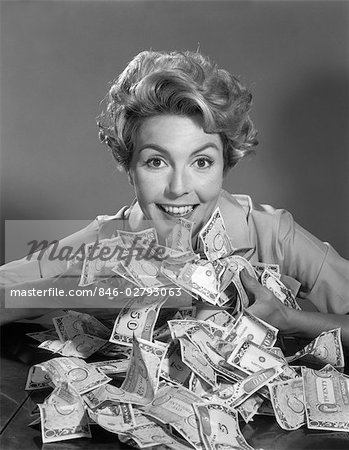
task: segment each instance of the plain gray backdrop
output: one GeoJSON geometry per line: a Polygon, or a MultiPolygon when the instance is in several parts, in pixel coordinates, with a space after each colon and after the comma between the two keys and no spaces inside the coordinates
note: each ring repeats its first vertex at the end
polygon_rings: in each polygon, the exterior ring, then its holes
{"type": "Polygon", "coordinates": [[[224,187],[231,192],[250,194],[256,202],[265,203],[292,211],[296,221],[321,239],[329,242],[344,256],[349,258],[349,226],[348,145],[349,137],[348,2],[297,1],[32,1],[1,1],[1,145],[2,219],[92,219],[99,214],[111,214],[132,200],[133,193],[125,175],[115,169],[111,156],[98,140],[95,118],[100,111],[100,102],[105,95],[111,81],[120,73],[131,58],[143,49],[166,50],[201,50],[220,66],[239,76],[252,90],[254,97],[253,119],[259,132],[259,144],[256,155],[244,161],[229,173],[224,187]]]}

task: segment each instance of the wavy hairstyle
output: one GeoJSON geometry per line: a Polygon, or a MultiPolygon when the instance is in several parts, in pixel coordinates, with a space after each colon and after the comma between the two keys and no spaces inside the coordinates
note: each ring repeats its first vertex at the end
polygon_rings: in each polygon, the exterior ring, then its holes
{"type": "Polygon", "coordinates": [[[223,142],[224,162],[225,171],[234,166],[245,156],[253,151],[253,147],[257,144],[255,128],[249,116],[253,96],[236,77],[212,64],[209,59],[197,52],[166,52],[144,51],[136,56],[113,83],[105,99],[107,109],[98,117],[99,138],[110,149],[119,168],[128,170],[131,160],[138,129],[144,119],[160,114],[171,114],[189,116],[200,114],[202,118],[203,128],[206,133],[219,133],[223,142]]]}

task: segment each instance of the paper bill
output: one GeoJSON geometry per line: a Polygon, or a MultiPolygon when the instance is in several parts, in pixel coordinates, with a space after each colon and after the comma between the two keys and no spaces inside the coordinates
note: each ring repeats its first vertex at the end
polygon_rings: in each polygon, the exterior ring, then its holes
{"type": "Polygon", "coordinates": [[[111,377],[116,376],[114,375],[126,374],[130,360],[125,358],[125,359],[112,360],[92,362],[88,364],[89,366],[94,368],[97,369],[105,374],[111,377]]]}
{"type": "Polygon", "coordinates": [[[294,355],[286,358],[289,363],[301,359],[301,363],[312,366],[315,368],[323,367],[327,364],[331,364],[334,368],[343,368],[345,365],[343,349],[341,339],[341,329],[339,328],[328,331],[322,333],[308,345],[294,355]]]}
{"type": "Polygon", "coordinates": [[[179,218],[175,223],[171,231],[166,239],[166,246],[175,250],[182,252],[193,252],[192,243],[192,231],[194,223],[190,221],[183,218],[179,218]]]}
{"type": "Polygon", "coordinates": [[[236,366],[250,373],[256,372],[262,369],[266,369],[277,366],[282,367],[284,364],[284,360],[269,350],[256,344],[249,340],[243,340],[234,349],[228,359],[227,362],[233,366],[236,366]]]}
{"type": "Polygon", "coordinates": [[[26,332],[26,336],[30,337],[40,342],[41,343],[48,340],[56,340],[60,337],[57,334],[55,329],[50,329],[52,330],[47,330],[39,332],[27,333],[26,332]]]}
{"type": "Polygon", "coordinates": [[[58,357],[36,365],[46,371],[55,385],[59,384],[64,381],[70,384],[81,394],[85,393],[109,382],[111,379],[104,374],[93,368],[88,366],[86,362],[78,358],[70,357],[58,357]]]}
{"type": "Polygon", "coordinates": [[[85,358],[84,359],[89,357],[95,353],[104,346],[107,341],[98,337],[86,334],[80,334],[82,335],[77,335],[72,339],[66,341],[57,353],[61,354],[63,356],[72,357],[85,358]]]}
{"type": "Polygon", "coordinates": [[[284,305],[297,310],[301,310],[301,309],[293,295],[291,291],[271,272],[266,269],[262,274],[260,280],[261,280],[261,284],[270,290],[284,305]]]}
{"type": "Polygon", "coordinates": [[[226,231],[223,219],[220,212],[218,207],[213,213],[207,224],[203,227],[199,233],[199,238],[201,241],[203,246],[204,252],[208,260],[211,261],[228,256],[233,251],[233,247],[231,243],[230,239],[226,231]]]}
{"type": "Polygon", "coordinates": [[[245,440],[239,428],[238,419],[237,414],[235,410],[220,403],[201,403],[192,405],[193,406],[199,422],[200,434],[202,439],[205,444],[205,449],[214,450],[218,448],[238,448],[242,450],[253,450],[245,440]]]}
{"type": "Polygon", "coordinates": [[[57,340],[49,340],[41,342],[41,344],[37,347],[43,349],[50,351],[54,353],[60,353],[64,345],[59,339],[55,339],[57,340]]]}
{"type": "Polygon", "coordinates": [[[255,343],[264,347],[272,347],[275,343],[277,339],[278,329],[258,318],[247,311],[245,309],[236,319],[233,326],[230,330],[223,338],[229,342],[232,342],[236,339],[245,339],[253,341],[255,343]]]}
{"type": "Polygon", "coordinates": [[[151,341],[153,336],[154,327],[158,317],[160,309],[166,301],[168,297],[163,297],[152,295],[143,295],[145,296],[131,298],[126,304],[117,317],[115,321],[113,329],[109,341],[115,343],[127,346],[133,346],[133,335],[146,340],[151,341]]]}
{"type": "Polygon", "coordinates": [[[187,331],[189,331],[191,328],[196,327],[200,324],[205,328],[206,326],[209,330],[211,326],[204,321],[203,321],[196,319],[188,319],[184,320],[169,320],[168,323],[169,328],[171,333],[172,339],[177,339],[185,335],[187,331]]]}
{"type": "Polygon", "coordinates": [[[166,353],[165,357],[162,362],[161,367],[160,376],[168,381],[175,383],[178,383],[183,385],[190,376],[192,370],[182,360],[182,355],[179,341],[176,340],[171,342],[166,353]]]}
{"type": "Polygon", "coordinates": [[[88,314],[69,310],[67,315],[53,318],[52,320],[54,324],[57,333],[62,342],[71,339],[80,334],[89,334],[104,339],[108,339],[110,335],[110,330],[96,318],[88,314]]]}
{"type": "Polygon", "coordinates": [[[349,377],[339,372],[333,367],[329,365],[318,371],[308,368],[302,367],[302,371],[307,424],[308,428],[322,430],[349,431],[349,377]]]}
{"type": "Polygon", "coordinates": [[[88,418],[83,405],[82,402],[77,402],[71,405],[47,404],[39,404],[42,432],[42,439],[44,443],[54,442],[77,438],[87,437],[91,437],[88,418]]]}
{"type": "Polygon", "coordinates": [[[212,386],[216,386],[216,375],[214,370],[209,363],[202,352],[185,336],[179,338],[182,357],[182,360],[188,367],[205,381],[212,386]]]}
{"type": "Polygon", "coordinates": [[[88,414],[93,421],[103,428],[110,432],[115,433],[121,433],[128,430],[136,425],[135,418],[132,405],[128,403],[114,403],[94,410],[88,409],[88,414]]]}
{"type": "Polygon", "coordinates": [[[93,260],[90,256],[92,250],[98,252],[102,245],[96,242],[92,242],[85,245],[84,249],[84,253],[85,257],[83,262],[80,280],[78,284],[79,286],[84,287],[93,284],[96,280],[96,264],[97,260],[93,260]]]}
{"type": "Polygon", "coordinates": [[[30,367],[27,378],[25,389],[30,391],[33,390],[45,389],[50,387],[53,386],[51,382],[51,379],[48,373],[41,368],[35,365],[30,367]]]}
{"type": "Polygon", "coordinates": [[[203,299],[212,304],[216,304],[219,297],[219,286],[214,267],[210,261],[200,260],[193,263],[186,263],[179,273],[176,282],[177,285],[197,294],[203,299]]]}
{"type": "Polygon", "coordinates": [[[270,396],[276,419],[281,427],[286,430],[292,430],[297,429],[306,423],[305,412],[305,403],[303,391],[303,381],[301,377],[293,380],[283,381],[269,385],[270,396]]]}
{"type": "Polygon", "coordinates": [[[192,371],[190,376],[189,383],[189,390],[193,392],[195,394],[201,397],[205,397],[210,395],[213,391],[212,386],[205,382],[202,378],[198,376],[193,372],[192,371]]]}
{"type": "Polygon", "coordinates": [[[260,370],[233,384],[224,384],[214,393],[214,397],[217,397],[229,407],[235,408],[256,392],[262,387],[269,384],[271,382],[281,373],[282,369],[280,366],[270,368],[261,370],[260,370]]]}
{"type": "Polygon", "coordinates": [[[224,310],[215,313],[207,318],[206,320],[213,323],[226,328],[230,326],[235,322],[235,318],[228,312],[224,310]]]}
{"type": "Polygon", "coordinates": [[[264,270],[268,270],[270,272],[279,279],[280,279],[281,276],[280,267],[278,264],[267,263],[257,262],[259,263],[253,264],[253,267],[255,271],[258,278],[260,278],[260,277],[264,271],[264,270]]]}
{"type": "Polygon", "coordinates": [[[150,229],[143,230],[139,232],[132,232],[128,231],[118,230],[117,231],[118,236],[120,236],[126,248],[128,248],[136,244],[143,247],[148,247],[154,243],[158,243],[157,234],[155,228],[148,228],[150,229]]]}
{"type": "Polygon", "coordinates": [[[245,422],[246,423],[250,422],[252,419],[258,412],[265,399],[258,394],[256,393],[254,394],[253,394],[249,397],[243,402],[235,408],[240,414],[245,422]]]}
{"type": "Polygon", "coordinates": [[[161,385],[152,402],[144,408],[144,413],[156,419],[165,424],[169,424],[187,440],[198,450],[203,450],[204,448],[199,432],[197,419],[193,407],[194,403],[202,402],[201,398],[187,389],[179,385],[170,385],[166,383],[161,385]]]}
{"type": "Polygon", "coordinates": [[[127,431],[127,436],[129,436],[137,443],[140,448],[151,448],[155,449],[157,445],[161,445],[162,447],[177,450],[190,450],[193,448],[182,440],[181,440],[175,436],[163,426],[154,422],[133,427],[127,431]]]}
{"type": "Polygon", "coordinates": [[[139,287],[148,288],[152,288],[164,286],[165,284],[162,280],[163,277],[161,271],[162,261],[154,259],[144,259],[132,258],[127,266],[125,266],[126,270],[131,278],[135,280],[139,287]]]}

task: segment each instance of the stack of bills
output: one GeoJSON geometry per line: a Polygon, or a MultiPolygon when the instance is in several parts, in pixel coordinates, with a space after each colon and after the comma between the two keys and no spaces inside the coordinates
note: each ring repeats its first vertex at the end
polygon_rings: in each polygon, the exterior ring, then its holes
{"type": "Polygon", "coordinates": [[[281,282],[279,268],[274,264],[260,264],[252,266],[248,260],[236,254],[226,233],[222,218],[218,208],[199,236],[199,254],[191,248],[191,222],[180,219],[166,241],[166,247],[158,244],[155,229],[149,229],[139,233],[119,232],[118,237],[97,243],[99,251],[105,244],[114,251],[118,247],[125,257],[123,261],[114,255],[108,260],[93,259],[86,253],[80,282],[82,286],[100,282],[100,277],[119,276],[144,289],[141,295],[129,298],[111,322],[69,310],[53,319],[53,328],[43,332],[28,334],[43,348],[55,354],[53,358],[29,368],[26,390],[48,389],[48,395],[39,407],[39,416],[35,422],[40,422],[44,443],[91,436],[91,429],[97,425],[118,436],[119,440],[137,448],[157,448],[210,450],[220,448],[251,449],[240,429],[239,421],[250,422],[256,414],[272,414],[282,429],[292,430],[305,426],[311,429],[349,431],[349,377],[343,374],[344,360],[340,328],[325,332],[296,354],[286,357],[277,345],[278,329],[247,312],[248,298],[241,283],[239,273],[245,267],[250,274],[271,290],[288,307],[299,308],[291,291],[281,282]],[[171,287],[175,286],[196,299],[196,304],[176,309],[167,308],[171,287]],[[195,315],[200,301],[216,306],[229,305],[229,310],[215,308],[203,321],[195,315]]]}

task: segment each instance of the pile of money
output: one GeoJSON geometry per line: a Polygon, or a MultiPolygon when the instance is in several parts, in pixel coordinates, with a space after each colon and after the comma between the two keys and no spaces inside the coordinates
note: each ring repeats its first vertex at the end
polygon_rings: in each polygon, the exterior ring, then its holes
{"type": "Polygon", "coordinates": [[[197,254],[192,249],[191,222],[180,219],[168,237],[165,246],[158,245],[155,229],[149,229],[139,233],[121,232],[107,243],[102,241],[97,244],[99,250],[105,246],[122,249],[127,258],[122,262],[118,256],[105,260],[90,258],[88,251],[84,260],[80,284],[87,285],[100,282],[100,277],[118,276],[144,289],[142,295],[128,299],[109,321],[74,311],[68,310],[53,319],[53,328],[42,332],[28,334],[43,348],[53,353],[55,357],[29,368],[26,390],[48,389],[48,394],[39,407],[39,415],[33,423],[40,423],[44,443],[91,436],[95,425],[117,435],[120,441],[137,448],[210,450],[220,448],[252,449],[240,430],[241,422],[249,423],[258,414],[273,415],[282,429],[292,430],[305,426],[311,429],[349,431],[349,377],[343,374],[344,360],[340,329],[324,332],[304,348],[293,355],[286,357],[278,344],[278,332],[276,328],[248,312],[249,300],[238,275],[243,268],[268,288],[288,307],[299,308],[292,293],[281,280],[278,265],[260,263],[253,266],[247,259],[236,253],[226,233],[222,218],[218,208],[200,234],[197,254]],[[175,286],[194,299],[193,304],[173,309],[167,306],[171,296],[170,289],[175,286]],[[217,306],[229,305],[229,309],[214,308],[202,319],[199,313],[200,307],[204,303],[217,306]],[[148,256],[143,254],[148,245],[148,256]]]}

